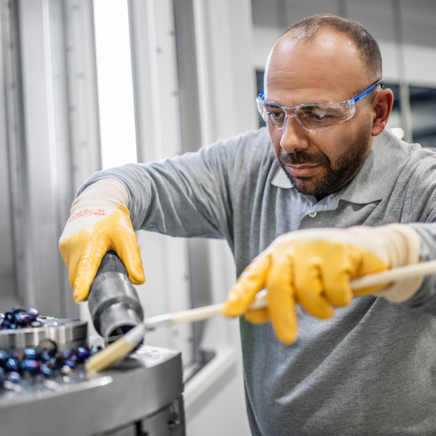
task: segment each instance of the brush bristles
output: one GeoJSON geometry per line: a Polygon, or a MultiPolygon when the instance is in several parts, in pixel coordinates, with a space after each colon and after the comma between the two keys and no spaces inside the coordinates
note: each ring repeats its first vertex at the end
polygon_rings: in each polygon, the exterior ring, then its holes
{"type": "Polygon", "coordinates": [[[136,345],[131,344],[125,341],[124,338],[121,338],[103,350],[99,352],[90,358],[85,365],[87,372],[97,372],[104,369],[121,360],[127,355],[134,349],[136,345]]]}

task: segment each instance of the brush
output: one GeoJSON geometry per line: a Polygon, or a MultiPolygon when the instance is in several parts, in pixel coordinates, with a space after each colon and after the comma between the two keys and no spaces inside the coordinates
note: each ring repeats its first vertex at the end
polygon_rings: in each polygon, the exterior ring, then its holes
{"type": "MultiPolygon", "coordinates": [[[[204,320],[221,313],[225,303],[187,310],[170,314],[166,314],[148,318],[107,347],[90,358],[85,365],[86,369],[89,373],[100,371],[125,358],[142,340],[146,332],[161,327],[183,322],[191,322],[204,320]]],[[[351,289],[354,291],[405,279],[433,274],[436,274],[436,261],[430,261],[398,268],[357,278],[350,282],[351,289]]],[[[262,290],[256,295],[256,299],[250,307],[250,310],[260,309],[267,306],[266,290],[262,290]]],[[[358,292],[359,296],[364,294],[362,292],[358,292]]]]}

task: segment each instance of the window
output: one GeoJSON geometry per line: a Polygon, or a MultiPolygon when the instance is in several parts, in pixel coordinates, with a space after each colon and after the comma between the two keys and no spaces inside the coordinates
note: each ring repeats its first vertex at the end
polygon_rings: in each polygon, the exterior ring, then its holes
{"type": "Polygon", "coordinates": [[[130,163],[137,163],[133,91],[130,48],[128,6],[127,1],[111,0],[94,0],[94,15],[98,84],[99,108],[102,166],[104,169],[130,163]]]}
{"type": "Polygon", "coordinates": [[[413,135],[413,141],[427,147],[436,147],[436,89],[423,87],[410,86],[410,101],[412,117],[413,135]]]}

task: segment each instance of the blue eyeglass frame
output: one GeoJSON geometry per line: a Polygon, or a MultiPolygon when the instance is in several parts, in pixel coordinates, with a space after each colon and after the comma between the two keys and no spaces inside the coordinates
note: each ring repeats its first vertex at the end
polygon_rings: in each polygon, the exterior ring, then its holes
{"type": "MultiPolygon", "coordinates": [[[[344,107],[347,107],[351,105],[355,105],[366,97],[379,85],[381,85],[383,89],[384,80],[380,79],[366,89],[361,93],[348,101],[347,105],[344,107]]],[[[264,99],[264,91],[263,91],[259,94],[258,98],[263,101],[264,99]]]]}

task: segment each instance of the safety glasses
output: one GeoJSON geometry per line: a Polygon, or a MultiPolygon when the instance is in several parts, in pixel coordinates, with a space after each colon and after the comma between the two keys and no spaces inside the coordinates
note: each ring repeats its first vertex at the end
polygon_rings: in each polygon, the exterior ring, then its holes
{"type": "Polygon", "coordinates": [[[380,79],[354,98],[341,102],[324,102],[303,104],[289,108],[274,102],[264,100],[264,91],[262,91],[256,99],[257,106],[260,114],[266,123],[278,129],[282,129],[286,125],[288,117],[295,118],[302,127],[310,131],[320,131],[328,129],[344,122],[352,118],[356,112],[355,105],[366,97],[379,85],[383,86],[383,80],[380,79]]]}

